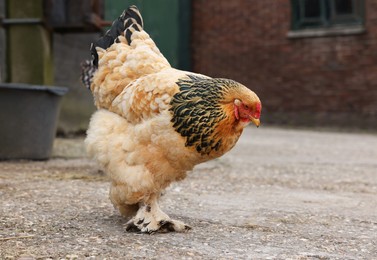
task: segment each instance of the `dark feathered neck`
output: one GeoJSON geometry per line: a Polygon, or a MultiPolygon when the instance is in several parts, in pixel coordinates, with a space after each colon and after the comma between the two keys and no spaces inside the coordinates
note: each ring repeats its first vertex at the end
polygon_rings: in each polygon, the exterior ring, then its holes
{"type": "Polygon", "coordinates": [[[216,128],[225,120],[229,120],[229,114],[224,109],[224,104],[229,95],[229,93],[235,91],[239,84],[234,81],[226,79],[215,79],[191,75],[186,78],[180,79],[177,83],[179,87],[180,91],[174,95],[170,103],[171,107],[172,119],[173,126],[177,132],[181,134],[181,136],[186,138],[186,146],[195,148],[197,152],[203,155],[217,152],[222,150],[223,138],[217,134],[216,128]]]}

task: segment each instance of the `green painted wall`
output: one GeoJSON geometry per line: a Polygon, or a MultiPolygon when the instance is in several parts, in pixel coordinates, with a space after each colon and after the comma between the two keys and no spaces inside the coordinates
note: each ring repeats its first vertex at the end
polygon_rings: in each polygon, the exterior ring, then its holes
{"type": "Polygon", "coordinates": [[[125,0],[114,0],[110,1],[105,1],[105,20],[115,20],[121,13],[125,9],[130,5],[136,5],[140,10],[144,19],[145,29],[156,43],[158,47],[173,67],[188,70],[190,69],[190,52],[189,48],[190,44],[190,28],[191,4],[189,0],[133,0],[123,1],[125,0]]]}

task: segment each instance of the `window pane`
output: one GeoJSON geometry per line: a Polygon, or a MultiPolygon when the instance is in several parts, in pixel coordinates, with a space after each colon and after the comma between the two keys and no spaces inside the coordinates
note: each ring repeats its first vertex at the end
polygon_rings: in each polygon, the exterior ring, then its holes
{"type": "Polygon", "coordinates": [[[335,12],[340,15],[342,15],[353,14],[354,12],[353,0],[335,0],[335,12]]]}
{"type": "Polygon", "coordinates": [[[332,11],[331,13],[330,22],[332,25],[347,24],[361,24],[363,21],[362,12],[363,0],[332,0],[331,3],[331,7],[332,11]]]}
{"type": "Polygon", "coordinates": [[[303,17],[307,18],[311,18],[320,17],[321,15],[321,11],[320,0],[305,0],[304,3],[303,10],[303,17]]]}
{"type": "Polygon", "coordinates": [[[362,25],[364,21],[364,10],[365,0],[291,0],[292,6],[292,28],[295,30],[315,28],[327,28],[340,25],[362,25]]]}

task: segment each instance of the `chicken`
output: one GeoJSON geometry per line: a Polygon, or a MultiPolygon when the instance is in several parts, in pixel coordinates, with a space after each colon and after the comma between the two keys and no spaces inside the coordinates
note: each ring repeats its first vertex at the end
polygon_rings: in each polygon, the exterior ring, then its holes
{"type": "Polygon", "coordinates": [[[172,182],[183,180],[195,165],[221,156],[230,150],[237,142],[245,126],[251,122],[259,127],[261,111],[261,101],[255,93],[239,83],[229,79],[214,78],[172,68],[143,28],[143,20],[137,7],[131,6],[113,23],[111,29],[91,47],[93,61],[84,64],[82,77],[83,81],[92,91],[97,111],[93,114],[87,132],[86,143],[88,154],[94,158],[109,176],[111,180],[110,200],[123,216],[130,218],[126,225],[126,230],[146,233],[175,231],[180,232],[188,230],[189,226],[178,220],[172,219],[160,209],[158,202],[161,194],[172,182]]]}

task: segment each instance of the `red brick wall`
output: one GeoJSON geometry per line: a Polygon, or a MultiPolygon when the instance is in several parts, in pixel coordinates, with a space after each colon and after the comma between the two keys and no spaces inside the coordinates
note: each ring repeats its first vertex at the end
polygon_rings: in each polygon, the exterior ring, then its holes
{"type": "Polygon", "coordinates": [[[366,14],[365,21],[366,33],[358,35],[290,39],[286,36],[290,29],[291,15],[290,0],[193,0],[192,35],[192,54],[193,70],[210,76],[231,78],[240,82],[257,92],[263,103],[263,120],[272,123],[280,123],[314,125],[330,125],[377,129],[377,1],[366,0],[366,14]]]}

